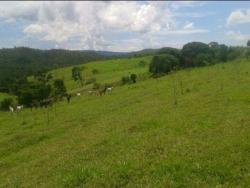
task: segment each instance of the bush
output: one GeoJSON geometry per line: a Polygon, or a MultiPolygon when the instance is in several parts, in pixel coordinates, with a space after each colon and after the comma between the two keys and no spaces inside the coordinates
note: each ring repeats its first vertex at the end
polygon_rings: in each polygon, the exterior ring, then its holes
{"type": "Polygon", "coordinates": [[[122,84],[127,84],[131,83],[131,80],[129,76],[123,76],[121,79],[122,84]]]}
{"type": "Polygon", "coordinates": [[[5,110],[5,111],[9,110],[9,106],[13,105],[14,101],[12,98],[6,98],[2,100],[0,104],[1,110],[5,110]]]}
{"type": "Polygon", "coordinates": [[[150,64],[149,68],[149,72],[150,72],[154,75],[152,76],[166,74],[180,66],[180,63],[178,59],[171,55],[156,55],[158,56],[154,56],[150,64]]]}
{"type": "Polygon", "coordinates": [[[131,73],[130,78],[133,83],[136,83],[137,75],[136,74],[132,74],[131,73]]]}

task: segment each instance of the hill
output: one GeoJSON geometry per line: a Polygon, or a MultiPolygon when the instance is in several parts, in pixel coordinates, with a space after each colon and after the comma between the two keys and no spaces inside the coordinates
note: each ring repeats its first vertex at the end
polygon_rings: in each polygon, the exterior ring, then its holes
{"type": "MultiPolygon", "coordinates": [[[[249,155],[250,141],[250,124],[249,112],[250,93],[249,61],[244,60],[218,64],[211,66],[182,70],[157,79],[146,79],[135,84],[116,87],[111,93],[101,97],[85,94],[80,97],[74,97],[69,105],[65,100],[47,109],[25,109],[18,114],[11,114],[7,112],[0,112],[0,187],[146,187],[247,187],[250,183],[249,175],[250,163],[249,155]]],[[[127,72],[143,72],[147,68],[138,68],[130,62],[138,62],[139,59],[130,58],[126,60],[114,60],[104,63],[99,62],[88,64],[86,70],[94,68],[100,70],[100,77],[96,80],[101,81],[105,74],[111,76],[103,81],[115,80],[127,72]]],[[[70,77],[70,68],[54,70],[60,75],[65,75],[65,79],[70,77]]],[[[68,79],[67,88],[76,88],[68,79]]]]}
{"type": "MultiPolygon", "coordinates": [[[[142,76],[146,74],[148,70],[148,65],[150,62],[152,58],[152,56],[141,56],[143,57],[125,58],[121,58],[105,60],[98,61],[80,65],[77,65],[82,68],[83,68],[83,77],[86,81],[90,80],[94,78],[96,83],[104,84],[106,83],[110,83],[121,80],[122,76],[126,76],[132,73],[138,74],[138,76],[142,76]],[[146,63],[142,65],[140,63],[142,61],[146,63]],[[93,69],[97,71],[97,73],[93,73],[93,69]]],[[[78,90],[83,87],[79,84],[81,83],[75,82],[72,78],[72,68],[75,66],[71,66],[69,67],[61,68],[50,71],[55,78],[59,78],[63,79],[65,83],[68,90],[78,90]]],[[[93,85],[93,83],[84,86],[83,88],[91,88],[93,85]]]]}
{"type": "Polygon", "coordinates": [[[37,73],[39,71],[46,71],[55,68],[87,62],[100,59],[106,58],[93,51],[80,51],[58,50],[42,50],[29,48],[19,47],[21,48],[5,49],[0,49],[0,90],[5,92],[11,81],[19,77],[23,77],[37,73]]]}
{"type": "Polygon", "coordinates": [[[35,49],[24,47],[18,47],[16,48],[8,48],[0,49],[0,92],[9,92],[8,88],[9,89],[12,82],[19,78],[29,76],[38,73],[38,72],[51,70],[57,68],[73,65],[81,64],[92,61],[99,60],[108,59],[116,57],[141,56],[149,54],[152,54],[153,50],[144,50],[136,52],[117,52],[99,51],[87,50],[83,51],[71,50],[57,49],[45,50],[35,49]]]}

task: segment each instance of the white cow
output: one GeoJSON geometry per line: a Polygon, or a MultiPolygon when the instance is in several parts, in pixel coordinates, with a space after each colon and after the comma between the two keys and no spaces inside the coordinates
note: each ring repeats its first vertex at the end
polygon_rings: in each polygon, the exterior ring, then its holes
{"type": "Polygon", "coordinates": [[[22,108],[23,110],[23,105],[19,105],[16,107],[17,111],[21,111],[22,108]]]}
{"type": "Polygon", "coordinates": [[[14,108],[11,106],[9,106],[9,108],[10,112],[14,112],[14,108]]]}
{"type": "Polygon", "coordinates": [[[108,87],[107,90],[109,92],[111,92],[113,87],[108,87]]]}
{"type": "Polygon", "coordinates": [[[81,96],[81,93],[77,93],[76,95],[79,96],[81,96]]]}

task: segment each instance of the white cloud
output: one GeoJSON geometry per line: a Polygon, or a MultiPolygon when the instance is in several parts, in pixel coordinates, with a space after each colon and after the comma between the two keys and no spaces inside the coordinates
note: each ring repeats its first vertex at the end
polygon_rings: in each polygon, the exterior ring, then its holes
{"type": "Polygon", "coordinates": [[[185,7],[193,7],[200,6],[204,5],[204,2],[194,1],[173,1],[175,2],[170,2],[170,4],[171,8],[175,9],[179,9],[185,7]]]}
{"type": "Polygon", "coordinates": [[[197,18],[201,18],[203,17],[216,15],[216,13],[214,12],[209,11],[207,12],[178,12],[174,13],[174,16],[179,17],[186,17],[197,18]]]}
{"type": "Polygon", "coordinates": [[[18,21],[24,21],[23,33],[29,36],[33,36],[42,41],[46,41],[53,42],[57,45],[72,49],[74,46],[80,49],[110,49],[114,50],[123,48],[127,49],[142,48],[147,45],[156,46],[160,43],[151,39],[155,35],[183,35],[208,32],[207,30],[194,28],[193,23],[188,23],[181,29],[177,27],[175,14],[171,8],[179,9],[180,7],[201,5],[201,3],[193,2],[154,2],[133,2],[129,1],[127,2],[121,1],[117,2],[113,1],[109,2],[92,2],[88,1],[80,2],[74,2],[70,1],[66,2],[40,2],[0,2],[0,18],[5,20],[18,21]],[[127,33],[139,33],[142,37],[134,42],[129,40],[114,43],[111,38],[107,39],[107,35],[114,35],[122,32],[126,39],[127,33]],[[128,45],[134,45],[131,47],[128,45]]]}
{"type": "Polygon", "coordinates": [[[108,42],[103,42],[105,33],[114,32],[138,32],[142,33],[158,31],[162,29],[168,29],[174,27],[174,20],[168,7],[166,2],[150,2],[146,3],[134,2],[32,2],[23,7],[18,2],[15,6],[13,3],[7,4],[1,7],[7,7],[6,11],[0,14],[0,17],[8,19],[25,19],[31,22],[30,24],[26,26],[23,30],[24,33],[30,35],[39,35],[41,40],[54,41],[60,43],[69,40],[73,37],[80,37],[79,42],[82,42],[83,47],[87,45],[90,48],[101,48],[97,46],[108,42]],[[19,8],[17,13],[11,7],[19,8]]]}
{"type": "Polygon", "coordinates": [[[250,39],[250,35],[248,34],[243,34],[239,31],[236,32],[232,31],[228,31],[226,34],[229,38],[234,40],[241,41],[246,41],[250,39]]]}
{"type": "Polygon", "coordinates": [[[31,34],[42,33],[44,30],[42,26],[36,24],[32,24],[30,25],[25,28],[24,28],[23,32],[24,30],[24,33],[31,34]]]}
{"type": "Polygon", "coordinates": [[[180,29],[176,30],[162,31],[160,32],[155,34],[160,35],[188,35],[192,34],[205,33],[209,32],[208,30],[204,29],[180,29]]]}
{"type": "Polygon", "coordinates": [[[227,25],[233,25],[246,23],[250,23],[250,9],[246,9],[248,10],[237,10],[232,12],[227,19],[227,25]]]}
{"type": "Polygon", "coordinates": [[[183,28],[186,29],[193,29],[194,27],[194,23],[192,22],[188,22],[187,24],[186,22],[186,26],[185,24],[183,28]]]}

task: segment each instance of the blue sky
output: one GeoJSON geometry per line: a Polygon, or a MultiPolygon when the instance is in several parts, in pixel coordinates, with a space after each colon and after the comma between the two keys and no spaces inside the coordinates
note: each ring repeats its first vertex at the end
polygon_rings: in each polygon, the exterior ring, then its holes
{"type": "Polygon", "coordinates": [[[247,40],[250,39],[250,2],[244,1],[223,1],[219,2],[191,1],[180,2],[163,1],[157,2],[153,1],[105,2],[64,2],[40,2],[0,2],[0,47],[5,48],[17,46],[25,46],[44,49],[57,48],[62,48],[78,50],[92,49],[97,50],[122,51],[130,51],[139,50],[147,48],[157,48],[168,46],[181,48],[183,44],[193,41],[199,41],[204,42],[217,41],[229,45],[245,45],[247,40]]]}

